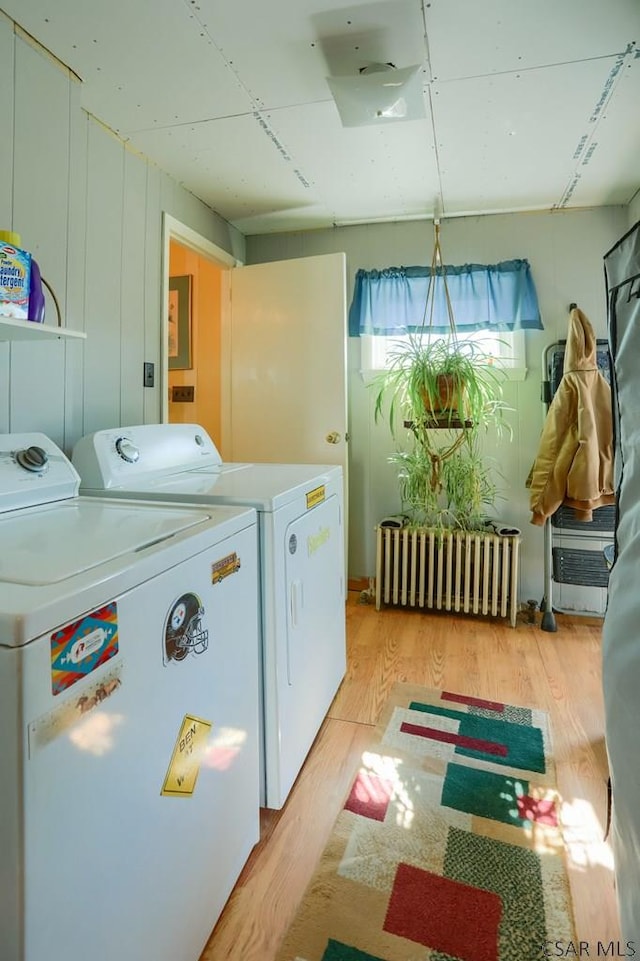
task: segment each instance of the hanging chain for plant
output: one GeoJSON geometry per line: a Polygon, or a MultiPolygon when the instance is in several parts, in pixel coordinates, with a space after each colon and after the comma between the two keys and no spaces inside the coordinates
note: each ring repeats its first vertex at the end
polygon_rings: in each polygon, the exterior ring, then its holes
{"type": "MultiPolygon", "coordinates": [[[[454,314],[446,278],[446,269],[443,261],[440,240],[440,224],[439,219],[434,219],[434,244],[421,330],[428,326],[428,338],[433,337],[433,328],[436,285],[438,275],[442,276],[442,280],[449,326],[449,335],[456,346],[458,341],[454,314]]],[[[454,442],[447,448],[435,451],[430,450],[431,470],[430,486],[433,491],[438,491],[442,490],[441,466],[444,461],[455,453],[464,441],[464,432],[459,434],[454,442]]]]}
{"type": "Polygon", "coordinates": [[[454,314],[446,278],[446,268],[442,259],[442,253],[440,243],[440,223],[437,218],[434,222],[434,245],[422,323],[421,332],[425,329],[428,313],[428,337],[433,336],[433,325],[436,284],[438,272],[442,278],[451,338],[457,344],[457,333],[454,314]]]}

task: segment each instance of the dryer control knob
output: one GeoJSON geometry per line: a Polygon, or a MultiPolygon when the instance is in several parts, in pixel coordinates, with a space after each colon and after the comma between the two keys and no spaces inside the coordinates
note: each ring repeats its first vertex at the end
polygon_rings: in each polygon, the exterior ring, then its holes
{"type": "Polygon", "coordinates": [[[34,445],[16,452],[15,457],[17,463],[26,470],[39,473],[45,471],[48,467],[48,454],[43,448],[34,445]]]}
{"type": "Polygon", "coordinates": [[[139,451],[135,446],[135,445],[125,438],[118,438],[115,444],[116,450],[119,456],[125,461],[129,463],[135,463],[139,458],[139,451]]]}

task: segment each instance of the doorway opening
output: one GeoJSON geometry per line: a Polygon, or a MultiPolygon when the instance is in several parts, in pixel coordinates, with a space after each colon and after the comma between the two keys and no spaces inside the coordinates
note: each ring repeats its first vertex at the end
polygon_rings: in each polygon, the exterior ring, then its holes
{"type": "Polygon", "coordinates": [[[206,428],[223,457],[229,429],[229,375],[224,358],[230,358],[227,343],[229,335],[229,271],[240,263],[226,252],[165,212],[163,219],[163,319],[161,339],[161,368],[162,423],[196,423],[206,428]]]}

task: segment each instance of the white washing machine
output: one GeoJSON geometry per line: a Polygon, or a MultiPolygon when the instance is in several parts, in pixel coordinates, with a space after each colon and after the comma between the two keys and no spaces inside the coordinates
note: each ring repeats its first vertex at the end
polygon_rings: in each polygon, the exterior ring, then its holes
{"type": "Polygon", "coordinates": [[[196,961],[259,834],[258,721],[257,527],[255,510],[146,504],[78,496],[79,476],[63,453],[43,434],[0,434],[0,956],[3,961],[129,961],[196,961]]]}
{"type": "Polygon", "coordinates": [[[342,467],[313,465],[225,463],[204,428],[191,424],[163,424],[118,428],[89,434],[77,443],[71,457],[80,475],[82,493],[211,504],[250,505],[258,511],[261,600],[262,674],[261,704],[262,718],[261,804],[276,809],[283,806],[346,670],[343,502],[342,467]]]}

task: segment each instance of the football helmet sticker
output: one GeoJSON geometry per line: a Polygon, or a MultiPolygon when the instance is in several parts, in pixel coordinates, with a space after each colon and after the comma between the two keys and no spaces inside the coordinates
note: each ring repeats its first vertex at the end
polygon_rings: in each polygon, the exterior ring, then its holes
{"type": "Polygon", "coordinates": [[[192,593],[186,593],[176,600],[169,611],[165,624],[164,639],[164,663],[184,660],[190,652],[195,655],[203,654],[208,649],[208,630],[203,625],[204,608],[198,596],[192,593]]]}

